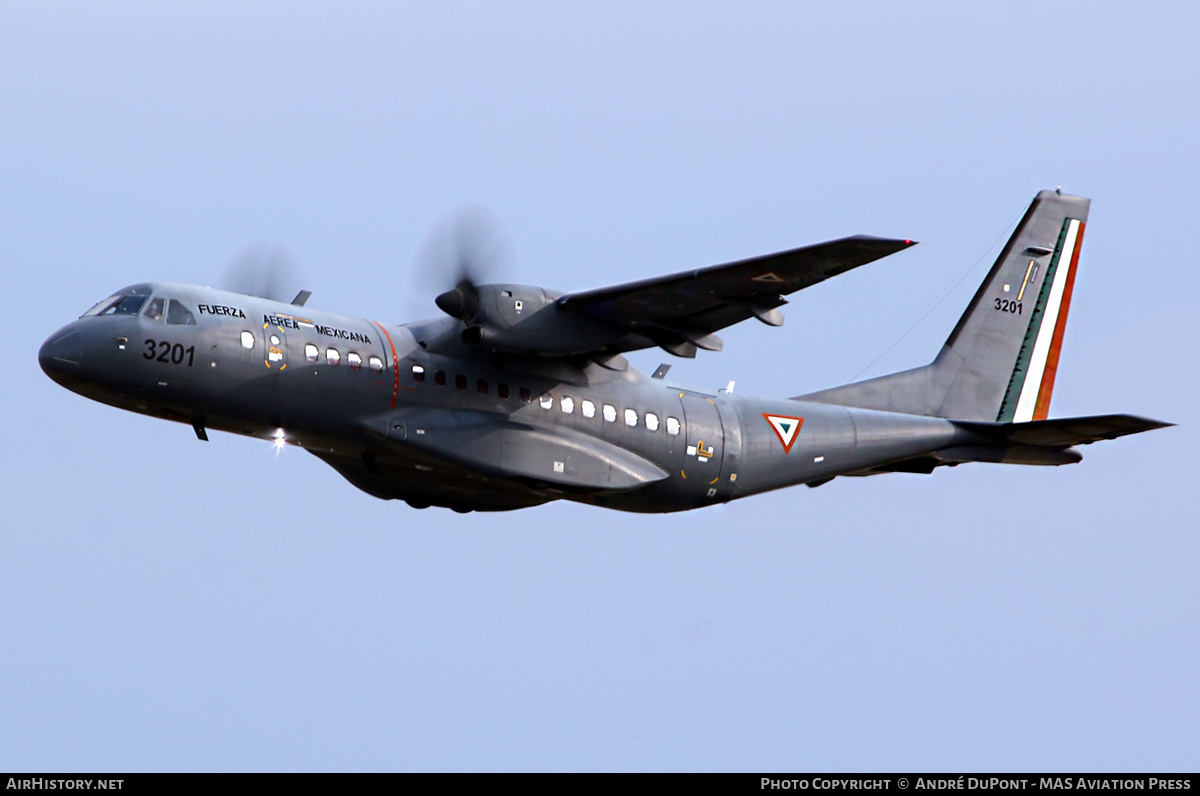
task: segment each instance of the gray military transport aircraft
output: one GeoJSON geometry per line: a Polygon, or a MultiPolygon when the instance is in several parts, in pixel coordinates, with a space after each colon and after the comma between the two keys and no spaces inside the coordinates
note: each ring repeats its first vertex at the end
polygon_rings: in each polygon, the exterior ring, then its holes
{"type": "Polygon", "coordinates": [[[211,428],[303,447],[373,496],[465,512],[518,509],[561,498],[636,512],[672,512],[705,506],[797,484],[816,487],[838,477],[896,472],[923,473],[969,461],[1056,466],[1082,460],[1075,446],[1171,425],[1128,415],[1047,419],[1090,200],[1053,191],[1039,192],[934,361],[923,367],[787,399],[704,393],[667,385],[665,364],[649,377],[630,366],[621,353],[656,346],[682,358],[723,348],[715,331],[753,317],[770,326],[781,326],[784,296],[911,246],[913,241],[859,236],[638,282],[569,294],[517,284],[475,284],[467,278],[435,299],[446,318],[394,325],[306,309],[306,290],[289,303],[180,283],[142,283],[120,290],[51,336],[39,351],[40,366],[54,381],[86,397],[132,411],[189,424],[202,441],[211,428]]]}

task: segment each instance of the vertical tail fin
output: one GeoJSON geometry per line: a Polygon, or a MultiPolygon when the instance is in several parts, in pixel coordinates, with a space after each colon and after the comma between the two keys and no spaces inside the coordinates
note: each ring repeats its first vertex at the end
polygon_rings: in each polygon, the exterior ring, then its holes
{"type": "Polygon", "coordinates": [[[1047,418],[1090,200],[1044,190],[1037,195],[933,363],[919,368],[798,397],[806,400],[964,420],[1019,422],[1047,418]]]}

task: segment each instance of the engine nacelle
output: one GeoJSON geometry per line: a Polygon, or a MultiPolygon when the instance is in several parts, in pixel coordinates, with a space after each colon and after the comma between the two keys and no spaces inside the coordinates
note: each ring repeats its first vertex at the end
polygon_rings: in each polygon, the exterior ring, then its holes
{"type": "Polygon", "coordinates": [[[505,284],[473,285],[464,282],[454,289],[438,296],[435,303],[447,314],[460,320],[466,325],[461,334],[463,342],[484,347],[494,351],[539,356],[560,356],[597,351],[625,336],[628,331],[576,312],[563,311],[556,302],[561,293],[534,286],[505,284]]]}

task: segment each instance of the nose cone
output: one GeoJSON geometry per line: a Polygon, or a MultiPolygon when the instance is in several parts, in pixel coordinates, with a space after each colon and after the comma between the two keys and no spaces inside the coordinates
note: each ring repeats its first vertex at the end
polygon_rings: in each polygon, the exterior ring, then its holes
{"type": "Polygon", "coordinates": [[[46,341],[39,351],[39,363],[44,372],[56,381],[62,383],[71,378],[77,372],[81,359],[82,345],[80,335],[75,331],[61,330],[46,341]]]}

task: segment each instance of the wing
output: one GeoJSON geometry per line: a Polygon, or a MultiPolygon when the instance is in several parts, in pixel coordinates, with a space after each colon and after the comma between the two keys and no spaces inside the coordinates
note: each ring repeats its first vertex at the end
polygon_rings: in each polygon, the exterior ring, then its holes
{"type": "Polygon", "coordinates": [[[769,325],[782,325],[783,317],[777,308],[787,303],[784,296],[914,245],[913,241],[856,236],[698,270],[562,296],[557,303],[560,309],[576,312],[627,331],[633,337],[622,342],[623,351],[655,344],[681,356],[694,356],[697,348],[720,350],[723,343],[713,332],[755,316],[769,325]]]}

